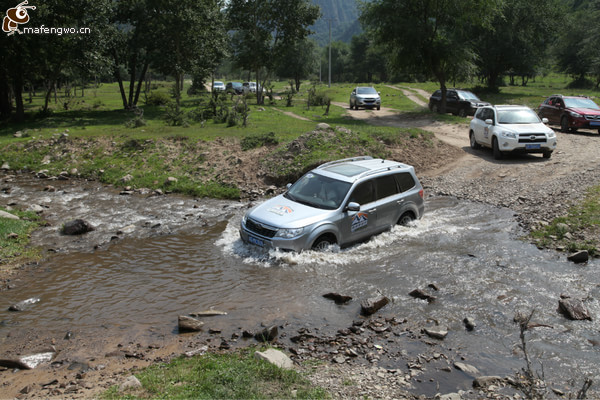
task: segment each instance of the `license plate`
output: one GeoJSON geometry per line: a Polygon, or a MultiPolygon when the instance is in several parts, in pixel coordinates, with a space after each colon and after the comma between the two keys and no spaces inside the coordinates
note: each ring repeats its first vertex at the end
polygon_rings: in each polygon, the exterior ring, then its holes
{"type": "Polygon", "coordinates": [[[249,243],[262,247],[264,247],[264,241],[260,239],[256,238],[252,236],[248,236],[248,239],[249,243]]]}
{"type": "Polygon", "coordinates": [[[592,121],[591,123],[590,121],[590,126],[595,127],[600,127],[600,121],[592,121]]]}
{"type": "Polygon", "coordinates": [[[526,144],[526,149],[539,149],[541,148],[540,144],[526,144]]]}

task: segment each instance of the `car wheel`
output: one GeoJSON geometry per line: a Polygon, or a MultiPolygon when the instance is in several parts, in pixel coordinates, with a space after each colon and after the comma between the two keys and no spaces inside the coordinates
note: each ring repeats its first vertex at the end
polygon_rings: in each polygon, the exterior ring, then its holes
{"type": "Polygon", "coordinates": [[[377,110],[380,110],[380,106],[377,106],[377,110]]]}
{"type": "Polygon", "coordinates": [[[324,235],[320,237],[313,243],[312,249],[316,251],[322,251],[328,249],[331,245],[335,244],[335,240],[330,236],[328,235],[324,235]]]}
{"type": "Polygon", "coordinates": [[[458,112],[458,115],[463,118],[467,117],[467,110],[464,108],[460,108],[458,112]]]}
{"type": "Polygon", "coordinates": [[[471,148],[476,150],[480,148],[481,146],[476,141],[475,136],[473,131],[470,131],[469,135],[470,143],[471,148]]]}
{"type": "Polygon", "coordinates": [[[502,151],[500,151],[497,139],[496,137],[493,137],[492,142],[492,150],[494,159],[499,160],[503,158],[503,154],[502,151]]]}
{"type": "Polygon", "coordinates": [[[353,109],[353,105],[350,101],[349,106],[351,110],[353,109]]]}
{"type": "Polygon", "coordinates": [[[431,111],[435,113],[439,113],[439,109],[437,104],[433,104],[431,108],[431,111]]]}
{"type": "Polygon", "coordinates": [[[568,119],[566,116],[563,116],[561,119],[561,131],[565,133],[567,133],[569,132],[569,128],[568,119]]]}
{"type": "Polygon", "coordinates": [[[549,159],[551,157],[552,153],[552,151],[544,151],[543,154],[543,158],[549,159]]]}
{"type": "Polygon", "coordinates": [[[412,212],[407,212],[403,214],[402,215],[398,220],[398,224],[401,225],[405,226],[411,223],[415,218],[412,212]]]}

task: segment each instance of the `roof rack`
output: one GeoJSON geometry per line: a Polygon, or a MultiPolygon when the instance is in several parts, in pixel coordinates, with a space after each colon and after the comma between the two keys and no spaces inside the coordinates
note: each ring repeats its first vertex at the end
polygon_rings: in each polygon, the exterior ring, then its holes
{"type": "Polygon", "coordinates": [[[360,179],[360,178],[372,175],[377,174],[383,171],[390,171],[394,169],[403,169],[408,167],[406,164],[401,163],[392,166],[388,166],[372,170],[366,171],[356,176],[355,179],[360,179]]]}
{"type": "Polygon", "coordinates": [[[355,157],[342,159],[329,162],[321,165],[316,168],[317,169],[321,169],[329,166],[346,162],[359,161],[367,160],[371,160],[374,158],[370,156],[358,156],[360,157],[355,157]]]}

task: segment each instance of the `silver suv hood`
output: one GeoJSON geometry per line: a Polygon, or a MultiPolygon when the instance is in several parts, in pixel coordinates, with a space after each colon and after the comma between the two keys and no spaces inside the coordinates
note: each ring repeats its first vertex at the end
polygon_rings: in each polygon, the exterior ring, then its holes
{"type": "Polygon", "coordinates": [[[325,220],[329,214],[336,213],[336,210],[326,210],[308,206],[290,200],[281,195],[275,197],[257,206],[249,211],[247,217],[273,227],[280,228],[298,228],[307,226],[319,221],[325,220]]]}

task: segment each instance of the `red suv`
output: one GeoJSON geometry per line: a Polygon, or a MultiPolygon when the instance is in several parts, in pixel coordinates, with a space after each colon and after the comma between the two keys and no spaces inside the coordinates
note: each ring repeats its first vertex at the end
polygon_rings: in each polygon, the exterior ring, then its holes
{"type": "Polygon", "coordinates": [[[542,118],[547,118],[551,124],[560,125],[563,132],[576,131],[581,128],[586,129],[597,129],[600,134],[600,108],[594,101],[587,97],[583,96],[572,96],[554,95],[549,97],[539,106],[538,115],[542,118]]]}

